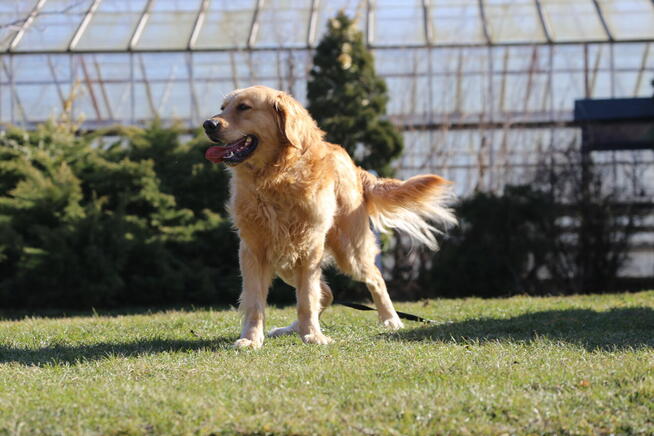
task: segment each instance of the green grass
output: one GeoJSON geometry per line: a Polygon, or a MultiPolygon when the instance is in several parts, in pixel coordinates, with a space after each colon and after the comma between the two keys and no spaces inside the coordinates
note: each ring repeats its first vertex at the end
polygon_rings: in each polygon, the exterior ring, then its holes
{"type": "MultiPolygon", "coordinates": [[[[432,300],[427,302],[398,304],[398,309],[437,319],[440,324],[427,326],[409,322],[401,333],[389,334],[376,324],[375,314],[335,306],[323,316],[324,331],[336,341],[330,346],[304,346],[297,337],[268,339],[260,351],[236,351],[229,346],[238,336],[239,314],[233,310],[196,310],[127,315],[89,315],[69,317],[0,319],[0,434],[270,434],[654,434],[654,291],[631,294],[542,298],[432,300]]],[[[294,309],[269,309],[267,327],[285,325],[294,318],[294,309]]]]}

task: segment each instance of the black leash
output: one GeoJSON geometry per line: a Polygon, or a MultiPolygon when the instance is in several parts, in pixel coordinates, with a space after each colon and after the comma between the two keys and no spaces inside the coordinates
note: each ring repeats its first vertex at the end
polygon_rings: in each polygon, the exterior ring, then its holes
{"type": "MultiPolygon", "coordinates": [[[[368,306],[356,303],[345,301],[338,300],[334,300],[333,303],[334,304],[342,305],[348,307],[358,310],[367,311],[375,311],[376,309],[368,306]]],[[[397,311],[399,317],[407,320],[425,323],[437,323],[437,321],[432,320],[428,319],[415,315],[397,311]]]]}

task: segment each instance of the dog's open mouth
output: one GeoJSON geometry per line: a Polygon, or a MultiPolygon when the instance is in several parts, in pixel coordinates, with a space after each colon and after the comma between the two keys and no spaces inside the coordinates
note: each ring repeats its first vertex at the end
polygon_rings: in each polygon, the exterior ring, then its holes
{"type": "Polygon", "coordinates": [[[230,164],[237,164],[242,162],[250,156],[256,148],[258,144],[258,139],[252,135],[247,135],[234,142],[224,145],[211,146],[205,153],[205,158],[214,163],[224,162],[230,164]]]}

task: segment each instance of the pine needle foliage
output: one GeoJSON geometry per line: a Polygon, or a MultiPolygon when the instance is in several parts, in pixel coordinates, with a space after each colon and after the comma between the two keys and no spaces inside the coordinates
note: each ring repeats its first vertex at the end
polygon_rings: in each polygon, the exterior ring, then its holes
{"type": "Polygon", "coordinates": [[[200,137],[181,145],[177,128],[164,128],[156,122],[146,129],[125,128],[109,143],[101,131],[93,135],[78,135],[67,125],[46,124],[31,133],[13,127],[0,134],[0,304],[4,307],[46,307],[69,308],[107,307],[123,305],[193,303],[234,303],[237,286],[237,241],[229,221],[224,218],[223,205],[227,191],[226,176],[223,169],[204,160],[202,154],[205,145],[200,137]]]}

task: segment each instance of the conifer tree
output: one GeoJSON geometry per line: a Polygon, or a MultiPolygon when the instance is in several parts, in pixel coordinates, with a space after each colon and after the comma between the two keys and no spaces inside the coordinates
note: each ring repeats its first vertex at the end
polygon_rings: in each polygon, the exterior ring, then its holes
{"type": "Polygon", "coordinates": [[[327,132],[326,140],[343,146],[354,159],[357,164],[367,169],[375,170],[379,175],[386,176],[392,175],[391,161],[401,153],[403,146],[401,134],[385,117],[388,99],[386,83],[375,74],[373,54],[365,47],[362,34],[356,27],[356,23],[340,11],[337,16],[328,22],[328,32],[318,45],[308,84],[308,109],[323,130],[327,132]]]}

